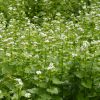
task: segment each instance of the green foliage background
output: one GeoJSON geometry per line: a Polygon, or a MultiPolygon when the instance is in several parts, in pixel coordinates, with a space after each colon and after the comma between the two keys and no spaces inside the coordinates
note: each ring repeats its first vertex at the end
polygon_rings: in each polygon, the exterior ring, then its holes
{"type": "MultiPolygon", "coordinates": [[[[74,14],[75,16],[79,15],[79,11],[81,10],[84,14],[84,9],[81,7],[85,4],[86,6],[90,6],[93,3],[99,1],[97,0],[91,0],[93,1],[89,0],[55,0],[57,1],[53,0],[17,0],[19,1],[13,0],[2,0],[0,1],[1,5],[0,8],[1,12],[3,12],[5,17],[8,23],[9,21],[12,17],[16,17],[17,19],[17,17],[15,14],[14,16],[12,12],[10,16],[9,9],[7,9],[11,6],[19,8],[17,10],[18,13],[23,10],[28,18],[32,21],[31,22],[39,24],[43,23],[42,22],[44,17],[50,17],[51,19],[55,19],[57,11],[58,13],[59,11],[64,18],[65,16],[65,19],[67,19],[71,20],[70,16],[72,15],[70,14],[74,14]],[[39,17],[38,20],[35,21],[34,19],[34,15],[35,16],[39,17]],[[20,3],[20,6],[16,4],[19,3],[20,3]]],[[[88,12],[91,10],[87,7],[88,12]]],[[[18,15],[21,16],[21,15],[22,14],[18,15]]]]}
{"type": "Polygon", "coordinates": [[[100,41],[100,4],[99,0],[0,0],[0,99],[3,100],[100,100],[100,41]]]}

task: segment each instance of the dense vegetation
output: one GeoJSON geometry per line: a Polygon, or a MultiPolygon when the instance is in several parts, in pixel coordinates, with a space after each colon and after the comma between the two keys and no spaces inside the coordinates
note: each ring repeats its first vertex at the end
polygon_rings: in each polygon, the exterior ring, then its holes
{"type": "Polygon", "coordinates": [[[0,100],[100,100],[100,4],[99,0],[0,0],[0,100]]]}

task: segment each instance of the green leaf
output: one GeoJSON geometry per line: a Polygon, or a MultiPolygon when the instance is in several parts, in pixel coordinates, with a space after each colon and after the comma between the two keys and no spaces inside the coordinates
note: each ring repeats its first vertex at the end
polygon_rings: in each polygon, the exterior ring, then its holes
{"type": "Polygon", "coordinates": [[[81,79],[83,77],[81,72],[75,72],[75,74],[74,72],[75,76],[81,79]]]}
{"type": "Polygon", "coordinates": [[[26,92],[27,91],[23,90],[21,92],[21,96],[24,96],[26,92]]]}
{"type": "Polygon", "coordinates": [[[1,92],[0,94],[0,98],[1,100],[4,96],[1,92]]]}
{"type": "Polygon", "coordinates": [[[40,100],[51,100],[51,96],[45,93],[45,94],[40,95],[40,100]]]}
{"type": "Polygon", "coordinates": [[[91,80],[86,80],[88,81],[83,81],[81,84],[83,87],[91,89],[90,88],[92,87],[92,83],[91,80]]]}
{"type": "Polygon", "coordinates": [[[48,92],[52,94],[58,94],[59,93],[58,88],[54,87],[50,87],[52,88],[47,89],[47,93],[48,92]]]}
{"type": "Polygon", "coordinates": [[[53,84],[54,84],[58,85],[64,83],[57,78],[53,78],[52,80],[53,84]]]}
{"type": "Polygon", "coordinates": [[[89,100],[87,96],[86,98],[83,93],[79,93],[77,96],[77,100],[89,100]]]}
{"type": "Polygon", "coordinates": [[[39,90],[38,88],[34,88],[26,90],[30,93],[34,94],[38,94],[39,90]]]}
{"type": "Polygon", "coordinates": [[[47,87],[47,83],[41,82],[37,84],[40,86],[38,87],[45,88],[47,87]]]}

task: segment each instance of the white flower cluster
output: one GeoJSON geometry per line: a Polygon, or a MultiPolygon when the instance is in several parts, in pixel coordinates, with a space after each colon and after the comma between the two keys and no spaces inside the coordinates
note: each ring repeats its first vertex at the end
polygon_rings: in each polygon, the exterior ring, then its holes
{"type": "Polygon", "coordinates": [[[82,51],[86,49],[90,46],[90,43],[87,41],[83,41],[83,46],[82,44],[81,49],[82,51]]]}
{"type": "Polygon", "coordinates": [[[10,53],[6,53],[6,56],[9,57],[12,55],[10,53]]]}
{"type": "Polygon", "coordinates": [[[17,78],[13,80],[17,81],[20,86],[23,86],[23,83],[21,79],[17,78]]]}
{"type": "Polygon", "coordinates": [[[43,42],[47,43],[51,42],[47,39],[43,42]]]}
{"type": "Polygon", "coordinates": [[[77,29],[82,32],[84,32],[84,29],[80,27],[77,28],[77,29]]]}
{"type": "Polygon", "coordinates": [[[55,14],[58,16],[61,16],[61,13],[59,12],[55,14]]]}
{"type": "Polygon", "coordinates": [[[42,37],[46,37],[48,35],[44,34],[46,33],[40,32],[40,34],[42,37]]]}
{"type": "Polygon", "coordinates": [[[90,43],[95,45],[97,44],[100,44],[100,40],[95,40],[90,43]]]}
{"type": "Polygon", "coordinates": [[[0,38],[2,38],[2,35],[0,35],[0,38]]]}
{"type": "Polygon", "coordinates": [[[0,48],[0,51],[3,51],[5,49],[0,48]]]}
{"type": "Polygon", "coordinates": [[[32,97],[31,96],[31,94],[29,93],[25,93],[25,97],[28,98],[32,97]]]}
{"type": "Polygon", "coordinates": [[[10,7],[7,9],[12,10],[13,10],[13,7],[10,7]]]}
{"type": "Polygon", "coordinates": [[[51,70],[55,68],[53,63],[51,62],[48,67],[47,70],[51,70]]]}
{"type": "Polygon", "coordinates": [[[32,54],[27,52],[25,52],[23,53],[24,57],[29,58],[33,57],[32,56],[32,54]]]}
{"type": "Polygon", "coordinates": [[[8,38],[4,40],[3,41],[3,42],[7,42],[13,40],[13,38],[8,38]]]}
{"type": "Polygon", "coordinates": [[[60,39],[63,40],[65,40],[67,38],[66,35],[62,34],[61,35],[60,39]]]}
{"type": "Polygon", "coordinates": [[[2,90],[0,90],[0,95],[2,92],[2,90]]]}
{"type": "Polygon", "coordinates": [[[72,57],[76,57],[78,55],[76,53],[72,53],[72,57]]]}
{"type": "Polygon", "coordinates": [[[40,75],[42,72],[40,70],[35,72],[37,73],[35,74],[40,75]]]}

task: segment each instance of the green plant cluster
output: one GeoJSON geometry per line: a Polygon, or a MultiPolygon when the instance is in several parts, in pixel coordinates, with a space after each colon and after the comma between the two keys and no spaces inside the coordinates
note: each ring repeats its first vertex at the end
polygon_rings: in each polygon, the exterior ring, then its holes
{"type": "MultiPolygon", "coordinates": [[[[2,2],[6,0],[0,0],[3,5],[1,6],[0,21],[0,99],[3,100],[100,100],[100,7],[99,9],[100,2],[95,2],[88,6],[85,3],[81,8],[85,11],[78,10],[79,15],[75,16],[74,13],[70,14],[70,20],[66,20],[66,18],[59,9],[55,14],[54,20],[50,15],[43,15],[41,25],[39,24],[40,16],[37,11],[33,13],[31,11],[33,18],[33,24],[30,18],[30,10],[29,13],[29,17],[25,10],[25,4],[26,4],[24,0],[9,0],[6,2],[2,2]],[[6,9],[2,7],[5,5],[6,9]],[[37,12],[36,16],[33,14],[37,12]],[[89,12],[88,9],[92,9],[89,12]]],[[[36,3],[37,1],[40,6],[41,2],[45,2],[49,3],[50,0],[34,0],[36,3]]],[[[49,12],[51,15],[52,11],[47,6],[43,6],[47,8],[49,12]]],[[[56,1],[51,0],[53,4],[55,6],[56,1]]],[[[40,9],[47,9],[45,8],[37,8],[40,9]]],[[[61,0],[57,0],[58,3],[61,0]]],[[[62,5],[60,9],[63,9],[62,5]]],[[[63,2],[65,0],[62,0],[62,4],[63,2]]],[[[72,7],[72,11],[74,10],[72,7]]]]}

